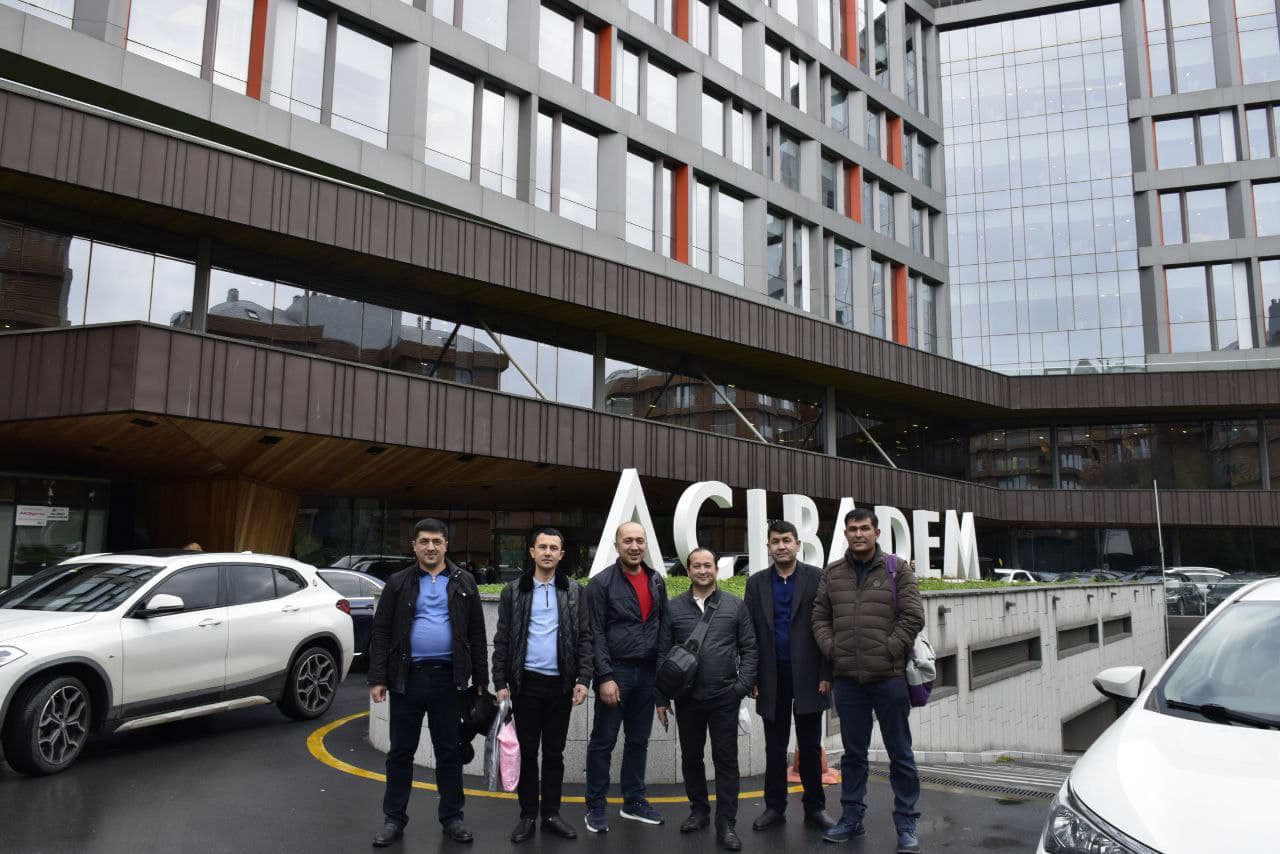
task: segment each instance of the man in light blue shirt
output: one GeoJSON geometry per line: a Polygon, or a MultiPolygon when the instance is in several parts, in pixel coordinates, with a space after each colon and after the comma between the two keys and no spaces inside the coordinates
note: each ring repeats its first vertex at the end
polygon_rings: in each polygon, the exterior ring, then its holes
{"type": "Polygon", "coordinates": [[[510,837],[516,844],[532,838],[541,814],[543,831],[570,840],[577,834],[559,815],[564,764],[563,755],[573,705],[585,702],[594,664],[592,636],[580,584],[557,570],[565,553],[563,535],[554,528],[540,528],[533,532],[529,551],[533,566],[505,587],[499,599],[497,631],[493,643],[493,678],[499,701],[511,699],[521,756],[518,790],[520,818],[510,837]],[[540,747],[542,755],[540,776],[538,759],[540,747]]]}
{"type": "Polygon", "coordinates": [[[423,572],[420,577],[418,594],[410,639],[411,658],[415,662],[431,661],[452,662],[452,631],[448,607],[447,586],[452,573],[451,567],[446,563],[444,568],[435,573],[423,572]]]}

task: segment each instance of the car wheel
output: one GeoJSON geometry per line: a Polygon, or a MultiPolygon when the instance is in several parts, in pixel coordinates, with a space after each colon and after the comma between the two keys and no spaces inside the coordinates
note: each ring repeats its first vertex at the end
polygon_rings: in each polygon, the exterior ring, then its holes
{"type": "Polygon", "coordinates": [[[30,776],[42,776],[60,772],[71,766],[80,754],[89,736],[92,718],[91,698],[85,684],[72,676],[62,676],[38,682],[24,688],[15,699],[3,730],[3,746],[6,759],[12,768],[22,774],[30,776]]]}
{"type": "Polygon", "coordinates": [[[336,696],[338,684],[338,666],[333,654],[323,647],[314,646],[307,648],[297,656],[287,679],[284,696],[278,704],[285,715],[298,720],[307,720],[317,718],[329,710],[336,696]]]}

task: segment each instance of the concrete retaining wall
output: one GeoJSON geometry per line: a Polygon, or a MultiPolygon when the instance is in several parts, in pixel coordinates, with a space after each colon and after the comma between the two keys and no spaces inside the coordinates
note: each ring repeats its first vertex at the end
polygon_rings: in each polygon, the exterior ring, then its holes
{"type": "MultiPolygon", "coordinates": [[[[1108,585],[1035,587],[925,594],[927,633],[939,656],[955,655],[955,687],[938,687],[935,699],[912,714],[913,739],[917,750],[972,753],[987,750],[1007,750],[1046,754],[1062,753],[1062,722],[1097,705],[1101,698],[1091,686],[1092,677],[1107,665],[1139,664],[1153,670],[1165,657],[1164,598],[1160,585],[1108,585]],[[1040,660],[970,684],[970,651],[989,643],[1037,633],[1040,660]],[[1076,650],[1060,659],[1057,647],[1058,629],[1096,622],[1098,646],[1076,650]],[[1129,616],[1133,632],[1104,642],[1103,622],[1129,616]]],[[[680,782],[680,757],[674,721],[669,732],[663,730],[654,717],[646,778],[653,783],[680,782]]],[[[584,782],[586,750],[595,702],[593,697],[573,712],[565,754],[567,782],[584,782]]],[[[764,773],[763,733],[752,700],[745,704],[753,714],[751,734],[739,736],[740,769],[745,776],[764,773]]],[[[389,748],[388,704],[371,704],[369,737],[372,744],[383,752],[389,748]]],[[[428,767],[435,763],[425,723],[415,763],[428,767]]],[[[827,752],[840,753],[838,725],[831,714],[825,722],[827,752]]],[[[483,602],[489,635],[496,629],[496,596],[483,602]]],[[[483,739],[476,739],[477,759],[463,770],[469,774],[480,774],[483,739]]],[[[615,778],[621,762],[621,737],[612,759],[615,778]]],[[[709,775],[712,769],[709,747],[704,758],[709,775]]],[[[872,747],[881,747],[876,735],[872,747]]]]}

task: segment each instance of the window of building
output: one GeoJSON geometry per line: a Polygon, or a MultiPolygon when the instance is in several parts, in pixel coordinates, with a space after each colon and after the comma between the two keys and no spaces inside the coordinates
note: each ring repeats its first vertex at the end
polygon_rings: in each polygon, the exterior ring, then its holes
{"type": "Polygon", "coordinates": [[[748,169],[752,168],[751,147],[751,113],[744,107],[737,105],[730,99],[703,92],[702,97],[702,139],[704,147],[716,154],[727,157],[748,169]]]}
{"type": "Polygon", "coordinates": [[[770,209],[766,218],[766,291],[771,299],[785,302],[787,298],[786,257],[786,245],[787,217],[770,209]]]}
{"type": "Polygon", "coordinates": [[[1277,128],[1280,124],[1280,106],[1260,106],[1249,108],[1246,112],[1248,147],[1247,155],[1249,159],[1265,159],[1277,156],[1280,152],[1277,146],[1277,128]]]}
{"type": "Polygon", "coordinates": [[[798,5],[797,0],[769,0],[769,5],[783,18],[792,24],[798,26],[798,5]]]}
{"type": "Polygon", "coordinates": [[[691,42],[695,48],[717,60],[738,74],[742,73],[742,24],[724,10],[732,7],[722,7],[717,0],[696,0],[691,6],[691,42]]]}
{"type": "Polygon", "coordinates": [[[783,50],[767,42],[765,48],[765,87],[766,91],[778,98],[784,98],[785,86],[785,70],[783,50]]]}
{"type": "Polygon", "coordinates": [[[834,211],[841,212],[841,195],[839,191],[839,177],[841,173],[841,164],[836,158],[824,155],[822,159],[821,172],[821,192],[822,202],[825,207],[834,211]]]}
{"type": "Polygon", "coordinates": [[[1240,262],[1228,264],[1166,268],[1165,275],[1170,347],[1172,353],[1246,349],[1253,348],[1253,334],[1245,263],[1240,262]]]}
{"type": "Polygon", "coordinates": [[[841,47],[842,31],[842,18],[840,6],[840,0],[815,0],[815,6],[817,33],[818,40],[826,48],[839,51],[841,47]]]}
{"type": "Polygon", "coordinates": [[[937,333],[937,314],[936,309],[938,287],[913,274],[908,276],[908,292],[907,296],[908,312],[909,345],[927,352],[938,354],[937,333]]]}
{"type": "Polygon", "coordinates": [[[876,215],[876,230],[886,236],[891,238],[895,237],[894,204],[894,194],[892,189],[882,183],[878,182],[877,190],[878,208],[876,215]]]}
{"type": "Polygon", "coordinates": [[[663,127],[674,132],[676,128],[676,75],[652,61],[652,52],[631,47],[624,47],[620,59],[619,85],[616,96],[618,105],[663,127]]]}
{"type": "Polygon", "coordinates": [[[674,173],[670,166],[630,151],[627,156],[626,216],[625,235],[628,242],[671,258],[674,253],[672,226],[672,216],[676,201],[673,195],[674,173]]]}
{"type": "Polygon", "coordinates": [[[848,329],[854,329],[853,288],[853,247],[838,240],[832,240],[832,281],[828,286],[832,296],[833,306],[833,322],[848,329]]]}
{"type": "Polygon", "coordinates": [[[807,72],[808,62],[793,51],[789,50],[787,86],[788,98],[791,105],[803,111],[807,111],[807,72]]]}
{"type": "Polygon", "coordinates": [[[698,179],[694,188],[693,266],[740,286],[745,282],[744,227],[744,204],[742,200],[724,191],[722,187],[698,179]]]}
{"type": "Polygon", "coordinates": [[[828,117],[828,123],[831,128],[841,135],[848,136],[850,127],[849,116],[849,91],[843,86],[832,81],[830,85],[830,93],[828,117]]]}
{"type": "Polygon", "coordinates": [[[1229,111],[1211,113],[1158,120],[1154,122],[1158,168],[1175,168],[1236,161],[1235,125],[1233,113],[1229,111]]]}
{"type": "Polygon", "coordinates": [[[390,95],[392,46],[359,31],[338,19],[331,30],[336,34],[331,65],[326,57],[330,20],[301,7],[282,4],[277,12],[275,61],[271,81],[271,103],[310,120],[320,122],[381,147],[386,147],[390,95]],[[332,92],[329,106],[322,103],[326,86],[332,92]]]}
{"type": "Polygon", "coordinates": [[[872,315],[871,331],[873,335],[883,338],[888,338],[887,305],[887,297],[886,293],[890,279],[889,262],[876,258],[872,258],[870,266],[870,291],[872,315]]]}
{"type": "Polygon", "coordinates": [[[922,109],[922,96],[927,90],[927,82],[917,46],[923,44],[923,31],[920,19],[913,15],[906,15],[905,32],[904,63],[905,90],[906,100],[913,108],[922,109]]]}
{"type": "Polygon", "coordinates": [[[1151,0],[1145,4],[1148,52],[1150,63],[1152,95],[1163,95],[1175,92],[1189,92],[1215,88],[1216,82],[1213,55],[1209,5],[1208,0],[1151,0]]]}
{"type": "Polygon", "coordinates": [[[1253,183],[1254,215],[1258,236],[1280,235],[1280,182],[1253,183]]]}
{"type": "Polygon", "coordinates": [[[1235,0],[1237,27],[1244,84],[1280,80],[1280,38],[1277,27],[1277,8],[1275,0],[1235,0]]]}
{"type": "Polygon", "coordinates": [[[776,180],[793,191],[800,192],[800,138],[778,127],[778,145],[777,149],[779,153],[776,180]]]}
{"type": "Polygon", "coordinates": [[[887,159],[887,152],[885,147],[887,136],[884,130],[884,116],[881,112],[868,108],[865,117],[865,125],[866,135],[865,146],[867,150],[883,159],[887,159]]]}
{"type": "Polygon", "coordinates": [[[890,82],[888,51],[887,3],[882,0],[858,0],[858,27],[860,62],[861,68],[883,86],[888,87],[890,82]],[[872,41],[868,45],[868,36],[872,41]]]}
{"type": "Polygon", "coordinates": [[[589,91],[599,94],[597,71],[598,36],[594,27],[588,23],[582,15],[571,17],[543,4],[540,9],[539,28],[539,67],[589,91]]]}
{"type": "MultiPolygon", "coordinates": [[[[66,28],[71,28],[74,16],[74,0],[0,0],[0,5],[10,6],[26,13],[66,28]]],[[[0,575],[0,582],[4,577],[0,575]]]]}
{"type": "Polygon", "coordinates": [[[932,248],[930,236],[930,214],[929,209],[921,205],[913,204],[910,209],[911,243],[913,249],[918,252],[927,256],[932,257],[932,248]]]}
{"type": "Polygon", "coordinates": [[[194,76],[200,76],[205,32],[207,0],[131,0],[126,45],[128,50],[194,76]]]}
{"type": "Polygon", "coordinates": [[[433,65],[430,70],[427,91],[427,115],[425,163],[469,181],[477,181],[483,186],[513,197],[516,193],[519,108],[519,96],[487,88],[482,81],[472,81],[440,66],[433,65]],[[480,121],[473,119],[478,97],[480,121]],[[473,162],[473,151],[479,151],[479,162],[473,162]]]}
{"type": "Polygon", "coordinates": [[[1280,259],[1267,259],[1259,262],[1263,309],[1265,313],[1264,322],[1264,339],[1266,347],[1280,347],[1280,259]]]}
{"type": "Polygon", "coordinates": [[[771,298],[808,312],[811,307],[811,293],[810,226],[801,220],[778,211],[769,210],[766,219],[766,265],[767,291],[771,298]]]}
{"type": "Polygon", "coordinates": [[[431,7],[435,17],[501,49],[506,49],[507,0],[462,0],[458,3],[453,0],[433,0],[431,7]]]}
{"type": "Polygon", "coordinates": [[[1214,240],[1224,240],[1230,237],[1227,213],[1225,188],[1213,188],[1201,190],[1160,193],[1161,218],[1165,245],[1214,240]]]}
{"type": "Polygon", "coordinates": [[[904,151],[911,150],[909,174],[926,185],[932,185],[932,169],[931,165],[934,153],[934,144],[928,141],[920,133],[911,133],[904,145],[904,151]]]}
{"type": "Polygon", "coordinates": [[[535,201],[538,206],[591,228],[596,227],[598,142],[595,136],[566,122],[561,113],[550,114],[539,112],[537,126],[537,159],[535,173],[535,201]]]}

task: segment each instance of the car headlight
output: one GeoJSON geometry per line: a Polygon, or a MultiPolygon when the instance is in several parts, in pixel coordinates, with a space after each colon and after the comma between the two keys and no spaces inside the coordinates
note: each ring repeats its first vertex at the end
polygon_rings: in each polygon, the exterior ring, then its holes
{"type": "Polygon", "coordinates": [[[1134,840],[1129,839],[1094,815],[1076,799],[1068,787],[1065,798],[1055,797],[1050,809],[1043,836],[1044,849],[1051,854],[1154,854],[1150,849],[1134,840]]]}
{"type": "Polygon", "coordinates": [[[26,654],[22,649],[10,646],[0,646],[0,666],[7,664],[20,658],[26,654]]]}

